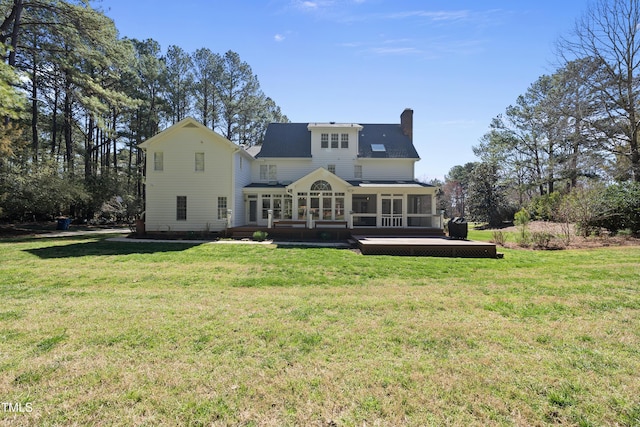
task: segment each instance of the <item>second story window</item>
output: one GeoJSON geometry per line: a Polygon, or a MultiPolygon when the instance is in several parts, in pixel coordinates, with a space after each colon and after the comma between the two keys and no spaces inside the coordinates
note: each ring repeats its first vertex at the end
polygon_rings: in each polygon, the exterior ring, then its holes
{"type": "Polygon", "coordinates": [[[348,149],[349,147],[349,135],[345,133],[342,133],[341,136],[341,148],[344,149],[348,149]]]}
{"type": "Polygon", "coordinates": [[[336,132],[335,134],[331,134],[331,148],[338,148],[338,135],[336,132]]]}
{"type": "Polygon", "coordinates": [[[328,168],[328,171],[334,174],[336,173],[336,165],[334,164],[329,164],[327,170],[328,168]]]}
{"type": "Polygon", "coordinates": [[[204,153],[200,152],[199,153],[195,153],[195,171],[204,171],[205,165],[205,157],[204,153]]]}
{"type": "Polygon", "coordinates": [[[329,142],[328,134],[326,133],[322,133],[321,136],[321,148],[328,148],[328,140],[329,142]]]}
{"type": "Polygon", "coordinates": [[[359,179],[363,178],[362,177],[362,165],[354,165],[354,178],[359,179]]]}
{"type": "Polygon", "coordinates": [[[163,152],[154,152],[154,171],[163,171],[163,152]]]}
{"type": "Polygon", "coordinates": [[[267,181],[265,180],[273,181],[277,180],[277,165],[260,165],[260,180],[267,181]]]}

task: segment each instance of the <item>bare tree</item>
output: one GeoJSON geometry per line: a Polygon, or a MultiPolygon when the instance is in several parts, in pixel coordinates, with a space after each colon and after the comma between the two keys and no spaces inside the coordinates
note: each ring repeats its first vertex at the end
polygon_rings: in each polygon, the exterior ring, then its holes
{"type": "Polygon", "coordinates": [[[607,136],[605,148],[613,157],[625,158],[629,165],[629,177],[640,183],[640,153],[638,147],[640,131],[640,0],[596,0],[576,23],[575,28],[569,36],[560,40],[558,44],[560,56],[566,61],[584,58],[588,58],[599,64],[599,79],[589,79],[599,97],[598,108],[602,120],[594,123],[597,131],[607,136]]]}

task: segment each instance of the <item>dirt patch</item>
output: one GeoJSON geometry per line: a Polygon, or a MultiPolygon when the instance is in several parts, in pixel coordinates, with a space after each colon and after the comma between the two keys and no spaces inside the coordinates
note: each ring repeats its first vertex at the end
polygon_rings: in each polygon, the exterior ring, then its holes
{"type": "Polygon", "coordinates": [[[527,225],[526,230],[529,237],[529,245],[525,246],[521,245],[515,240],[515,236],[521,231],[521,227],[515,226],[506,227],[494,231],[501,231],[508,234],[504,247],[515,249],[569,249],[592,248],[615,246],[629,246],[640,245],[640,238],[624,235],[610,235],[606,230],[602,230],[598,235],[583,237],[576,234],[576,228],[574,224],[566,224],[542,221],[532,221],[527,225]],[[547,245],[543,246],[537,245],[535,241],[536,234],[540,237],[541,234],[548,234],[552,236],[547,245]]]}

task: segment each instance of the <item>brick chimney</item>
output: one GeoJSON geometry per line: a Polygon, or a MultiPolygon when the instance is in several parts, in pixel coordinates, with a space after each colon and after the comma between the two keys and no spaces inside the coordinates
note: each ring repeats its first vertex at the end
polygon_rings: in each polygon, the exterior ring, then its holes
{"type": "Polygon", "coordinates": [[[407,108],[401,113],[401,124],[400,122],[401,129],[404,135],[408,136],[411,141],[413,141],[413,109],[407,108]]]}

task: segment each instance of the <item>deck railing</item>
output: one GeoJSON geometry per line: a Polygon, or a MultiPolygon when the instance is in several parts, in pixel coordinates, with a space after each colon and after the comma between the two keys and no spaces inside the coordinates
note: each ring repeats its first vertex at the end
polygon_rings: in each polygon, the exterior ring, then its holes
{"type": "Polygon", "coordinates": [[[382,218],[382,227],[402,227],[403,225],[402,216],[395,215],[383,214],[381,220],[382,218]]]}

